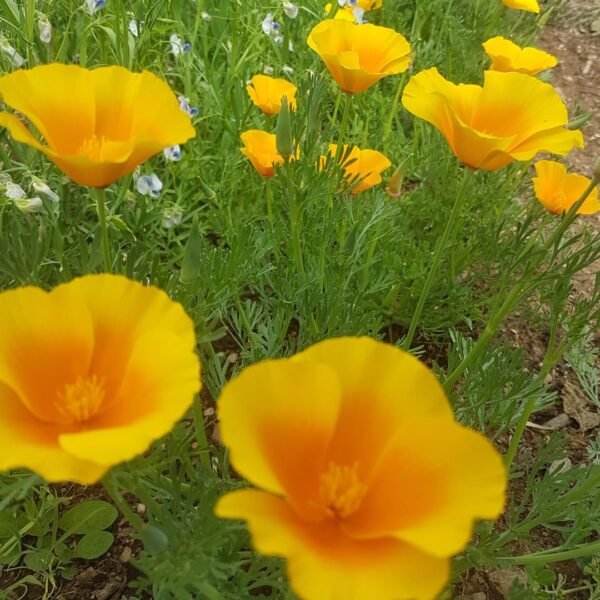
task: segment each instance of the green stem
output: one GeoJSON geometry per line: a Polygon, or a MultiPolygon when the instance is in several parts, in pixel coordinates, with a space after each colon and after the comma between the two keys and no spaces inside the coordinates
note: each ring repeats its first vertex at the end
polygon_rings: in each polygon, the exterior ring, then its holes
{"type": "Polygon", "coordinates": [[[545,552],[535,553],[514,557],[507,557],[499,560],[505,560],[517,565],[531,565],[540,564],[544,565],[549,563],[566,561],[594,555],[600,552],[600,541],[589,543],[570,550],[559,552],[545,552]]]}
{"type": "Polygon", "coordinates": [[[467,355],[449,376],[444,384],[446,391],[450,391],[457,381],[468,368],[473,365],[487,346],[505,318],[520,300],[522,294],[530,284],[529,278],[543,262],[550,250],[559,244],[566,231],[575,219],[579,209],[598,184],[599,179],[595,176],[588,187],[577,201],[566,214],[560,224],[548,239],[539,256],[527,269],[522,279],[517,282],[501,306],[492,316],[488,322],[483,333],[467,355]]]}
{"type": "Polygon", "coordinates": [[[140,530],[145,527],[145,523],[139,515],[135,512],[122,495],[119,489],[118,482],[114,475],[112,473],[108,473],[102,480],[102,484],[114,503],[123,515],[135,529],[140,530]]]}
{"type": "Polygon", "coordinates": [[[273,232],[274,227],[272,207],[273,203],[273,193],[270,179],[267,179],[265,184],[266,190],[266,195],[267,209],[268,219],[273,232]]]}
{"type": "Polygon", "coordinates": [[[209,469],[211,468],[210,449],[206,433],[206,429],[204,419],[203,409],[201,397],[197,395],[194,400],[193,405],[193,411],[196,439],[200,453],[200,460],[203,465],[209,469]]]}
{"type": "Polygon", "coordinates": [[[433,283],[439,269],[443,254],[447,249],[447,243],[455,227],[463,205],[466,196],[465,191],[473,173],[469,167],[464,167],[465,169],[461,185],[455,199],[454,205],[441,238],[438,243],[432,264],[429,269],[428,275],[423,288],[416,308],[412,318],[407,336],[404,342],[404,347],[407,351],[410,348],[423,310],[433,283]]]}
{"type": "Polygon", "coordinates": [[[383,132],[383,142],[385,143],[390,135],[394,120],[395,119],[400,101],[401,94],[404,87],[406,76],[404,73],[400,78],[398,84],[394,98],[388,116],[388,118],[385,124],[383,132]]]}
{"type": "Polygon", "coordinates": [[[101,188],[96,190],[97,200],[97,208],[101,233],[105,272],[112,273],[112,258],[110,246],[106,213],[105,193],[105,189],[101,188]]]}
{"type": "Polygon", "coordinates": [[[348,125],[350,112],[351,112],[352,101],[353,97],[352,94],[346,94],[344,110],[341,124],[338,137],[337,147],[335,159],[336,164],[339,164],[344,152],[344,140],[346,133],[348,125]]]}

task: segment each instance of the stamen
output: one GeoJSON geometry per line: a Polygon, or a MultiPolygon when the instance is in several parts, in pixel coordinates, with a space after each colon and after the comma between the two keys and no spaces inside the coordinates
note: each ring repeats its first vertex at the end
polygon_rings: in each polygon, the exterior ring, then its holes
{"type": "Polygon", "coordinates": [[[346,518],[358,509],[366,492],[366,486],[358,479],[358,466],[356,463],[351,466],[340,466],[334,463],[330,463],[326,472],[321,476],[320,487],[320,494],[326,506],[326,511],[327,515],[333,518],[346,518]]]}
{"type": "Polygon", "coordinates": [[[62,391],[58,393],[58,398],[55,404],[60,413],[74,424],[81,424],[87,421],[95,415],[101,408],[105,393],[103,382],[95,375],[88,377],[78,377],[75,383],[66,385],[62,391]]]}

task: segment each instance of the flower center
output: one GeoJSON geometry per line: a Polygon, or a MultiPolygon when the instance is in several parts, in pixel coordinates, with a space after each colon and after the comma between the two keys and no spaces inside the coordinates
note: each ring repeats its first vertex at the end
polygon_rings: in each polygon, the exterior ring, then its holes
{"type": "Polygon", "coordinates": [[[93,134],[93,136],[88,138],[84,140],[77,154],[82,154],[86,156],[90,159],[94,161],[101,161],[101,156],[102,148],[107,139],[105,136],[98,136],[97,134],[93,134]]]}
{"type": "Polygon", "coordinates": [[[358,475],[358,466],[356,463],[351,466],[340,466],[334,463],[329,463],[327,470],[321,475],[320,486],[320,493],[326,507],[325,511],[329,517],[342,519],[348,517],[358,509],[363,498],[366,492],[366,485],[360,481],[358,475]]]}
{"type": "Polygon", "coordinates": [[[66,385],[61,392],[58,393],[58,399],[55,405],[61,415],[67,419],[73,424],[81,424],[87,421],[100,411],[105,394],[104,386],[102,381],[98,379],[96,375],[88,377],[78,377],[75,383],[66,385]]]}
{"type": "Polygon", "coordinates": [[[563,192],[556,192],[553,196],[553,201],[554,205],[557,209],[561,209],[566,208],[565,206],[567,198],[566,199],[566,194],[563,192]]]}

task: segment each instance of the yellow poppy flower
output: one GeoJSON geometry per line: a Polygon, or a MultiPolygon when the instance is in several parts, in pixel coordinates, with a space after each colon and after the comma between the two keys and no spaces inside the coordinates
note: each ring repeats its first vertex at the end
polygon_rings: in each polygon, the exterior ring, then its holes
{"type": "Polygon", "coordinates": [[[461,162],[475,169],[494,170],[501,168],[514,161],[528,161],[543,151],[566,156],[574,147],[583,147],[583,137],[581,131],[570,131],[565,127],[568,122],[568,111],[555,89],[550,85],[527,75],[511,72],[486,71],[484,85],[456,85],[442,77],[436,69],[432,68],[421,72],[411,78],[404,91],[402,101],[405,108],[414,115],[429,122],[440,130],[461,162]]]}
{"type": "Polygon", "coordinates": [[[540,6],[538,0],[502,0],[504,5],[509,8],[530,12],[536,13],[540,13],[540,6]]]}
{"type": "Polygon", "coordinates": [[[14,139],[40,150],[68,176],[79,184],[96,188],[103,188],[133,171],[139,164],[168,147],[185,142],[196,135],[189,116],[179,108],[177,99],[167,84],[149,72],[133,73],[122,67],[112,66],[89,70],[75,65],[49,64],[26,70],[19,70],[0,78],[0,94],[5,104],[23,115],[46,143],[40,143],[24,121],[14,114],[4,112],[0,113],[0,127],[6,127],[14,139]]]}
{"type": "MultiPolygon", "coordinates": [[[[345,144],[343,155],[345,159],[342,165],[345,175],[345,179],[347,183],[351,188],[354,195],[369,189],[382,181],[381,173],[390,167],[391,163],[387,157],[378,151],[366,149],[362,150],[356,146],[351,148],[348,154],[348,146],[345,144]]],[[[331,144],[329,147],[329,153],[332,158],[337,155],[337,145],[331,144]]],[[[321,168],[326,163],[327,157],[321,156],[321,168]]]]}
{"type": "Polygon", "coordinates": [[[22,467],[31,469],[50,481],[69,480],[86,484],[97,482],[112,466],[143,453],[153,441],[166,434],[183,415],[200,389],[200,367],[195,352],[194,325],[183,309],[162,291],[119,276],[103,274],[86,276],[58,286],[50,292],[34,287],[17,288],[0,294],[0,429],[1,448],[0,470],[22,467]]]}
{"type": "Polygon", "coordinates": [[[483,45],[484,49],[486,53],[492,61],[491,70],[506,72],[514,71],[533,76],[541,72],[554,67],[559,63],[556,57],[548,53],[533,47],[527,47],[523,48],[503,37],[499,36],[488,40],[483,45]]]}
{"type": "MultiPolygon", "coordinates": [[[[568,174],[565,165],[550,160],[540,160],[535,165],[536,175],[533,179],[535,194],[537,198],[547,210],[558,215],[568,211],[582,195],[591,183],[590,179],[582,175],[572,173],[568,174]]],[[[593,214],[600,211],[600,202],[598,198],[598,188],[596,187],[578,210],[577,214],[593,214]]]]}
{"type": "Polygon", "coordinates": [[[310,33],[307,41],[309,46],[321,57],[335,81],[347,93],[359,93],[367,89],[386,76],[401,73],[407,70],[411,62],[411,47],[407,40],[400,34],[391,29],[370,24],[359,25],[342,20],[328,19],[318,24],[310,33]]]}
{"type": "MultiPolygon", "coordinates": [[[[275,166],[284,164],[284,158],[277,152],[276,143],[276,135],[260,130],[249,130],[241,134],[241,138],[243,145],[241,151],[250,161],[259,174],[267,178],[272,177],[275,173],[275,166]]],[[[296,156],[298,159],[298,150],[296,156]]]]}
{"type": "Polygon", "coordinates": [[[262,490],[243,489],[221,497],[215,510],[220,517],[246,519],[257,551],[287,558],[291,586],[303,600],[342,598],[346,600],[422,600],[434,598],[448,581],[450,557],[468,545],[475,519],[496,519],[503,509],[507,476],[500,455],[483,436],[456,423],[443,389],[431,371],[415,357],[393,346],[367,338],[342,338],[323,341],[291,358],[265,361],[250,367],[225,387],[218,402],[222,436],[236,471],[262,490]]]}
{"type": "Polygon", "coordinates": [[[297,87],[287,80],[274,78],[260,74],[253,77],[250,84],[246,89],[253,103],[260,108],[262,112],[268,115],[273,115],[278,114],[281,108],[283,96],[287,97],[288,102],[292,110],[296,110],[297,105],[296,100],[297,87]]]}

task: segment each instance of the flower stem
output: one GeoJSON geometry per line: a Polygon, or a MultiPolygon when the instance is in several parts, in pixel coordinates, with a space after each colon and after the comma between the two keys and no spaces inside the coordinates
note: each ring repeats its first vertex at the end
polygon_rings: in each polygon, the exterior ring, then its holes
{"type": "Polygon", "coordinates": [[[339,132],[338,139],[336,154],[335,159],[337,165],[340,161],[344,152],[344,140],[348,126],[349,118],[351,110],[353,94],[346,94],[344,110],[341,124],[339,132]]]}
{"type": "Polygon", "coordinates": [[[105,272],[112,273],[112,259],[106,214],[105,190],[102,188],[96,190],[97,202],[97,208],[101,233],[105,272]]]}
{"type": "Polygon", "coordinates": [[[394,120],[395,119],[400,101],[401,94],[404,87],[406,77],[404,73],[400,78],[398,84],[394,99],[391,105],[387,120],[384,126],[383,135],[383,142],[385,143],[390,135],[394,120]]]}
{"type": "Polygon", "coordinates": [[[272,206],[273,204],[273,193],[271,185],[271,180],[267,179],[265,183],[265,187],[268,219],[270,224],[271,229],[273,232],[274,227],[272,206]]]}
{"type": "Polygon", "coordinates": [[[145,523],[139,515],[135,512],[122,495],[119,489],[117,478],[112,473],[108,473],[102,480],[102,484],[114,503],[123,515],[135,529],[140,530],[145,526],[145,523]]]}
{"type": "Polygon", "coordinates": [[[442,257],[447,248],[447,243],[456,225],[464,200],[466,196],[465,192],[473,172],[470,168],[465,167],[462,183],[455,199],[454,205],[441,238],[438,243],[435,253],[433,261],[423,288],[416,308],[412,318],[404,345],[405,350],[410,349],[421,315],[429,294],[431,287],[439,269],[442,257]]]}
{"type": "Polygon", "coordinates": [[[514,557],[501,558],[517,565],[525,565],[546,564],[550,563],[576,559],[589,556],[600,553],[600,541],[596,541],[573,548],[575,549],[559,552],[542,552],[514,557]]]}
{"type": "MultiPolygon", "coordinates": [[[[516,283],[505,300],[497,311],[492,315],[483,332],[471,350],[446,380],[445,385],[446,392],[450,390],[465,371],[474,364],[480,355],[484,351],[504,319],[521,299],[523,293],[530,285],[530,278],[545,259],[549,251],[560,242],[566,231],[575,219],[579,209],[598,184],[599,179],[594,177],[587,189],[567,213],[560,224],[548,239],[539,256],[529,267],[520,281],[516,283]]],[[[520,442],[520,436],[515,443],[520,442]]],[[[530,413],[525,421],[529,419],[530,413]]]]}
{"type": "Polygon", "coordinates": [[[201,396],[197,395],[194,400],[193,405],[193,413],[196,436],[196,440],[200,454],[200,460],[203,465],[209,469],[211,468],[211,464],[209,444],[207,438],[201,396]]]}

